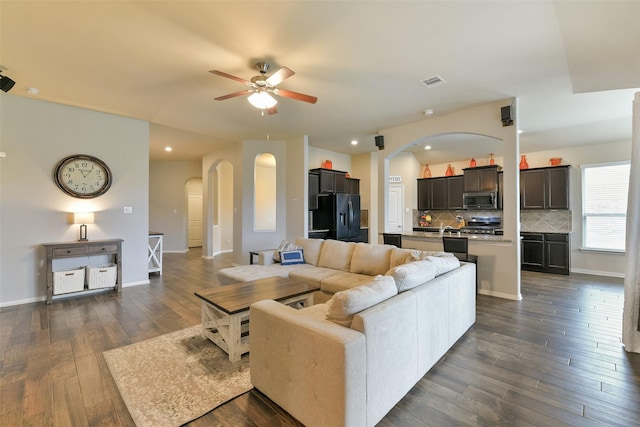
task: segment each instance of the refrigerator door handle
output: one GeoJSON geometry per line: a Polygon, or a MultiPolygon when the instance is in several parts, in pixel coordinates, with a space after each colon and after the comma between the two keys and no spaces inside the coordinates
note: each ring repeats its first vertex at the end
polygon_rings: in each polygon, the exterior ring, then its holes
{"type": "Polygon", "coordinates": [[[351,226],[354,220],[354,216],[353,205],[351,200],[349,200],[348,205],[349,223],[349,228],[351,228],[351,226]]]}

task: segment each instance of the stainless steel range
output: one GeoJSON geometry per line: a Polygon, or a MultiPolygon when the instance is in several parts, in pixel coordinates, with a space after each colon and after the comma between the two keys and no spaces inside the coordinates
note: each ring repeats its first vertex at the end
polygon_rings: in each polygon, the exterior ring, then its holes
{"type": "Polygon", "coordinates": [[[501,228],[501,218],[496,216],[476,216],[478,217],[473,217],[467,222],[466,226],[460,228],[460,233],[473,234],[495,234],[496,230],[501,228]]]}

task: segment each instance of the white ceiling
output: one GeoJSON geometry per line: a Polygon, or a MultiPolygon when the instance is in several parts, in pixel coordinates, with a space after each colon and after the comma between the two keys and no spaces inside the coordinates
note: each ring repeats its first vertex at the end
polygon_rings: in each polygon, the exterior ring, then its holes
{"type": "MultiPolygon", "coordinates": [[[[437,116],[488,101],[518,97],[520,101],[521,152],[534,151],[562,146],[626,140],[631,138],[631,107],[634,93],[640,85],[640,2],[636,1],[324,1],[14,1],[0,0],[0,63],[16,84],[10,95],[27,96],[151,121],[150,156],[154,159],[193,159],[224,144],[247,139],[281,139],[308,134],[311,145],[348,154],[376,151],[372,136],[379,130],[428,118],[422,112],[431,108],[437,116]],[[242,97],[217,102],[213,98],[246,88],[240,83],[208,73],[213,68],[247,79],[258,74],[253,65],[262,59],[270,64],[272,72],[285,65],[297,73],[278,87],[319,97],[316,105],[279,97],[278,114],[264,117],[242,97]],[[437,74],[448,82],[428,89],[419,82],[437,74]],[[39,88],[39,95],[28,95],[26,87],[39,88]],[[169,154],[162,150],[168,144],[175,150],[169,154]],[[354,138],[361,142],[355,147],[349,143],[354,138]]],[[[444,158],[418,151],[424,163],[452,161],[474,142],[467,137],[457,138],[442,138],[444,158]]]]}

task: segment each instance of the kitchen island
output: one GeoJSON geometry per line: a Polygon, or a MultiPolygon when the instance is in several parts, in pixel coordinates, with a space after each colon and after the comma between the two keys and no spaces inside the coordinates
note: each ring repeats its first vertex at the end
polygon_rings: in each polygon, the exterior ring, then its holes
{"type": "MultiPolygon", "coordinates": [[[[521,294],[514,295],[496,291],[496,284],[511,280],[500,266],[501,260],[509,259],[520,243],[501,235],[483,234],[462,234],[461,235],[468,238],[469,254],[478,256],[477,266],[478,288],[478,293],[493,296],[515,300],[521,300],[521,294]]],[[[443,250],[442,236],[441,232],[405,231],[402,235],[402,247],[406,248],[422,250],[439,251],[443,250]]],[[[458,236],[457,230],[451,232],[447,230],[442,233],[446,236],[458,236]]]]}

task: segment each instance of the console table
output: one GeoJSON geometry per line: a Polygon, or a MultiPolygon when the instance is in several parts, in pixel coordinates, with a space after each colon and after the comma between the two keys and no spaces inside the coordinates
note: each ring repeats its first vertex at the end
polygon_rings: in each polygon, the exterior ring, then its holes
{"type": "Polygon", "coordinates": [[[54,290],[53,281],[53,259],[88,257],[102,255],[111,255],[117,267],[117,275],[116,284],[113,290],[118,292],[122,292],[122,245],[123,239],[110,239],[108,240],[78,241],[68,242],[48,243],[42,244],[46,251],[46,283],[47,287],[46,294],[46,303],[51,304],[54,290]]]}

